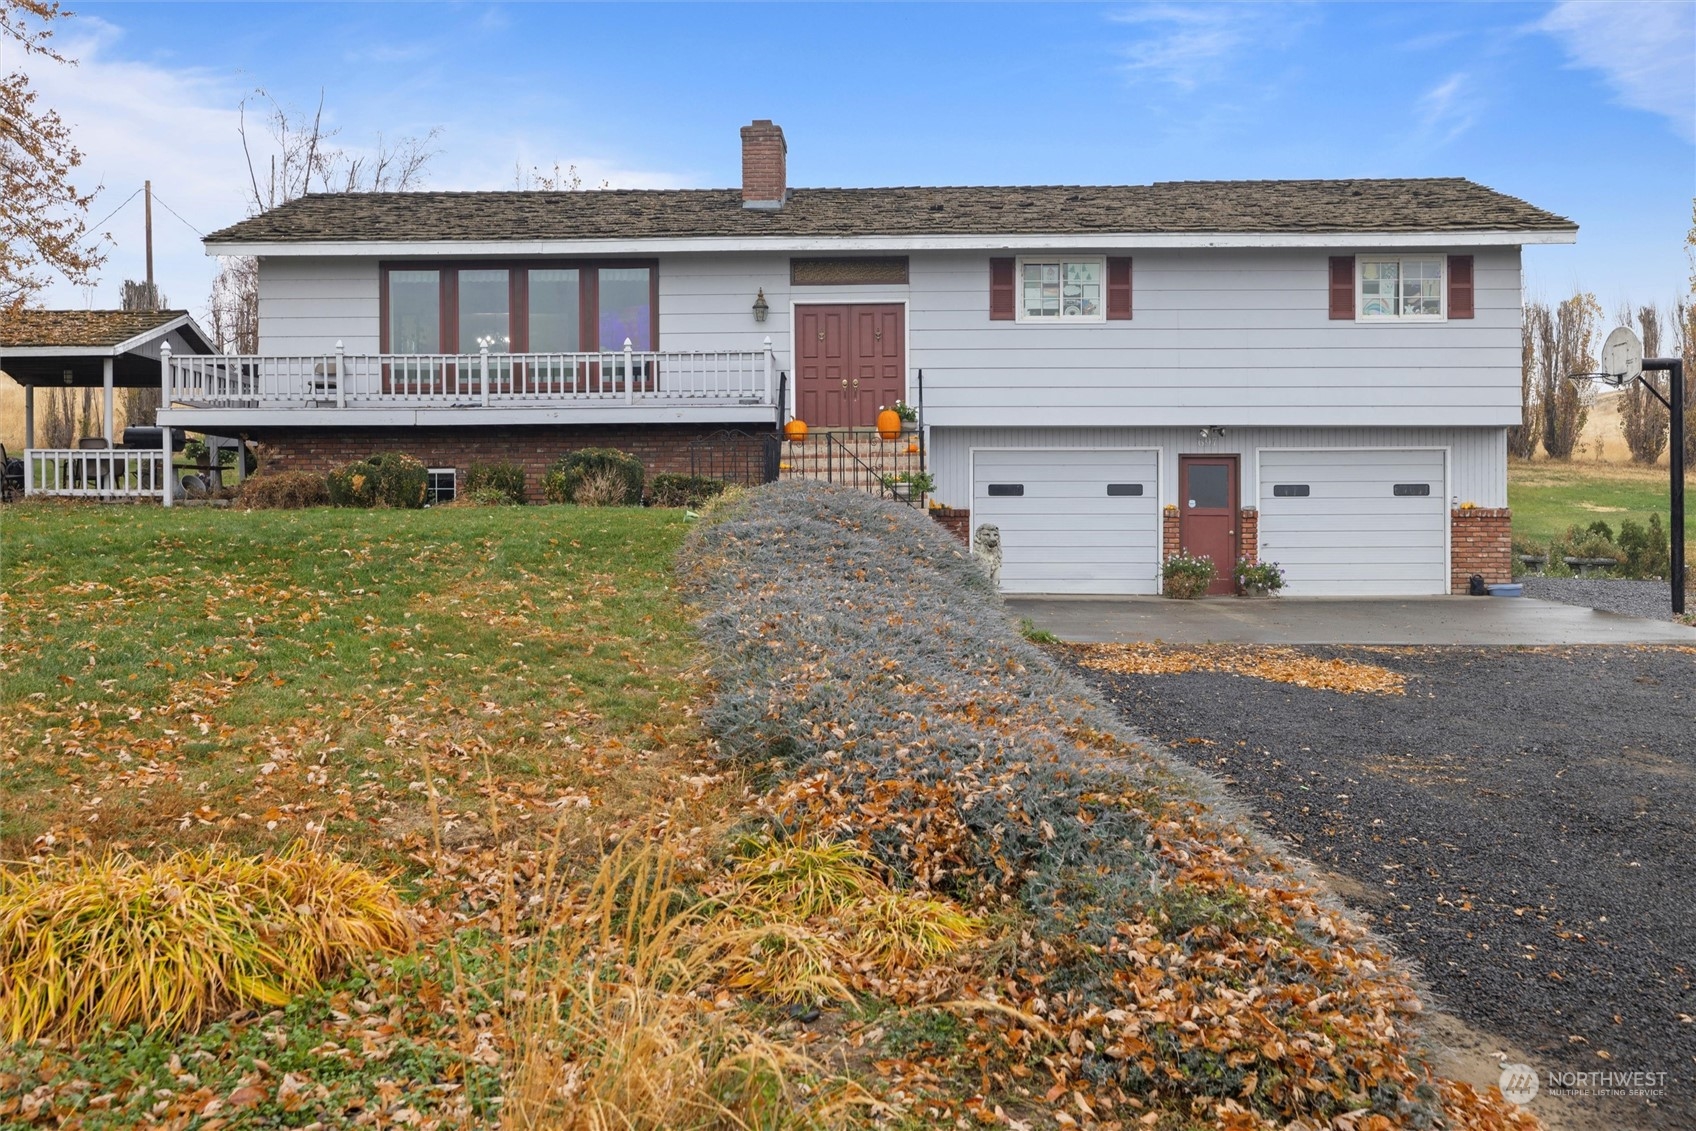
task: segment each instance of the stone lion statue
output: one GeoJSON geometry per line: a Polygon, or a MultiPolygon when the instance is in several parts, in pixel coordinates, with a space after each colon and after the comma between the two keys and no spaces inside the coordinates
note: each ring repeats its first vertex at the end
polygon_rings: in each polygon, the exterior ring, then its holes
{"type": "Polygon", "coordinates": [[[983,523],[976,528],[973,541],[973,554],[990,579],[992,586],[999,590],[1003,556],[1001,534],[998,526],[990,523],[983,523]]]}

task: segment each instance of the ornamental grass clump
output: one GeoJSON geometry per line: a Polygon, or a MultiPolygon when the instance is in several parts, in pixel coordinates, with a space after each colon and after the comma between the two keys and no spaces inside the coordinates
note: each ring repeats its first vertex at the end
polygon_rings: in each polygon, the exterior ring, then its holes
{"type": "Polygon", "coordinates": [[[347,964],[370,955],[404,953],[415,937],[410,913],[386,880],[329,854],[297,846],[278,856],[236,856],[215,852],[184,852],[154,863],[115,855],[98,861],[57,861],[25,871],[0,871],[0,1034],[8,1041],[85,1039],[105,1024],[120,1029],[136,1023],[156,1032],[192,1028],[235,1007],[280,1007],[347,964]]]}
{"type": "MultiPolygon", "coordinates": [[[[717,698],[708,718],[723,751],[766,790],[761,805],[774,843],[853,845],[889,877],[888,887],[1000,926],[1000,938],[985,938],[972,995],[997,1006],[974,1014],[959,1056],[978,1067],[989,1098],[1125,1126],[1147,1123],[1265,1129],[1325,1125],[1370,1128],[1534,1126],[1512,1106],[1435,1075],[1421,1050],[1418,999],[1407,971],[1197,772],[1144,746],[1053,658],[1020,638],[983,574],[941,527],[912,509],[802,480],[758,489],[699,523],[680,564],[714,662],[717,698]]],[[[851,896],[833,876],[845,852],[833,847],[833,863],[817,859],[801,885],[778,854],[765,881],[816,907],[840,906],[851,896]]],[[[957,1117],[976,1110],[933,1091],[926,1101],[957,1117]]],[[[864,905],[851,913],[868,922],[880,913],[864,905]]],[[[802,925],[826,934],[819,916],[802,925]]]]}
{"type": "Polygon", "coordinates": [[[586,506],[639,506],[642,501],[646,469],[639,458],[616,449],[586,448],[571,452],[554,463],[543,477],[544,495],[549,503],[570,503],[586,506]]]}

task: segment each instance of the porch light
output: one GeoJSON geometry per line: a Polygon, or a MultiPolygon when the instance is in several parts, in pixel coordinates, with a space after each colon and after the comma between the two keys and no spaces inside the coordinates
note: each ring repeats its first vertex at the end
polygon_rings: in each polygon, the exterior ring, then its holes
{"type": "Polygon", "coordinates": [[[759,288],[752,307],[753,315],[756,322],[762,323],[766,321],[770,309],[763,292],[763,288],[759,288]]]}

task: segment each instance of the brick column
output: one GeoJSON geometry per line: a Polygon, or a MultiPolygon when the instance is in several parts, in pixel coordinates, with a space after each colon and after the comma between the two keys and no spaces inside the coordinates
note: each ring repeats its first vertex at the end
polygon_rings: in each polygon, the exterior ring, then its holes
{"type": "Polygon", "coordinates": [[[1162,562],[1180,553],[1179,512],[1175,506],[1168,506],[1163,511],[1163,537],[1162,562]]]}
{"type": "Polygon", "coordinates": [[[929,510],[930,517],[965,544],[969,544],[971,514],[970,509],[946,507],[934,507],[929,510]]]}
{"type": "Polygon", "coordinates": [[[1258,563],[1258,512],[1256,508],[1249,507],[1241,510],[1239,517],[1239,550],[1241,557],[1252,563],[1258,563]]]}
{"type": "Polygon", "coordinates": [[[1511,512],[1508,508],[1488,508],[1468,507],[1451,510],[1451,593],[1467,594],[1472,574],[1482,575],[1488,584],[1507,583],[1512,577],[1511,512]]]}

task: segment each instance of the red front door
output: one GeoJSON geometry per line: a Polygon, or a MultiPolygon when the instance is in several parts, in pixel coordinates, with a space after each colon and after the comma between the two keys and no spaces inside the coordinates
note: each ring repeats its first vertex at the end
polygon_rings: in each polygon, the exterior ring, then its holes
{"type": "Polygon", "coordinates": [[[1180,547],[1188,554],[1212,558],[1217,576],[1207,592],[1212,596],[1234,592],[1233,574],[1238,552],[1238,458],[1234,456],[1181,456],[1179,462],[1180,547]]]}
{"type": "Polygon", "coordinates": [[[905,397],[904,350],[904,309],[900,304],[796,305],[796,416],[813,428],[875,426],[878,411],[905,397]]]}

